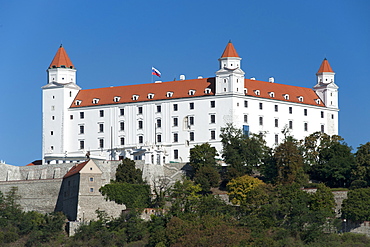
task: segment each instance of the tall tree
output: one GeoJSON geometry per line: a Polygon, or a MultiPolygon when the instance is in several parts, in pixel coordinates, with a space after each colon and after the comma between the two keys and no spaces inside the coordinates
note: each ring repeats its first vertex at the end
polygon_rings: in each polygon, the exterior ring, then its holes
{"type": "Polygon", "coordinates": [[[221,128],[221,134],[220,134],[222,145],[223,145],[222,156],[225,162],[229,165],[228,170],[228,179],[230,179],[247,174],[251,174],[253,170],[258,168],[264,160],[268,151],[268,149],[264,140],[263,135],[258,135],[252,134],[248,136],[243,133],[242,130],[235,127],[231,124],[226,125],[228,126],[221,128]]]}
{"type": "Polygon", "coordinates": [[[246,204],[247,199],[249,196],[249,192],[251,191],[260,185],[264,183],[263,182],[257,178],[252,177],[248,175],[245,175],[231,180],[227,185],[227,187],[229,198],[232,203],[237,205],[246,204]]]}
{"type": "Polygon", "coordinates": [[[356,166],[357,167],[353,170],[353,174],[356,179],[366,181],[366,185],[370,186],[370,142],[365,143],[367,144],[361,145],[359,146],[356,153],[355,152],[356,166]]]}
{"type": "Polygon", "coordinates": [[[343,201],[342,208],[342,218],[348,219],[355,222],[368,221],[370,221],[370,188],[359,188],[361,189],[350,190],[348,193],[348,198],[343,201]]]}
{"type": "Polygon", "coordinates": [[[124,158],[120,164],[118,166],[116,170],[116,181],[119,182],[133,184],[145,184],[142,178],[142,172],[141,170],[136,168],[135,163],[134,161],[128,158],[124,158]]]}

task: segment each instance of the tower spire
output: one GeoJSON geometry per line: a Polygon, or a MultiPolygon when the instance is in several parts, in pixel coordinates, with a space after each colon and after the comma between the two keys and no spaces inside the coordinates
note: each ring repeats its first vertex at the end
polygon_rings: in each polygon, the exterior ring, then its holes
{"type": "Polygon", "coordinates": [[[230,39],[229,41],[221,57],[221,58],[228,57],[239,57],[239,56],[234,47],[230,39]]]}
{"type": "Polygon", "coordinates": [[[67,54],[62,44],[61,44],[49,67],[50,68],[68,68],[73,69],[75,68],[73,64],[67,54]]]}
{"type": "Polygon", "coordinates": [[[325,58],[321,64],[321,65],[317,73],[318,74],[320,74],[325,72],[334,73],[334,72],[331,67],[327,59],[325,58]]]}

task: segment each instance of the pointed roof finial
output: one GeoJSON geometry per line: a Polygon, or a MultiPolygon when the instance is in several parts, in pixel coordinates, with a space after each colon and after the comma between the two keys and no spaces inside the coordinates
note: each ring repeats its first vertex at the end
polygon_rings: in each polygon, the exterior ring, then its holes
{"type": "Polygon", "coordinates": [[[317,74],[325,72],[329,72],[334,73],[334,72],[331,67],[327,59],[325,57],[324,59],[317,73],[317,74]]]}
{"type": "Polygon", "coordinates": [[[71,61],[62,45],[63,44],[61,44],[49,67],[50,68],[62,68],[60,67],[67,68],[75,68],[71,61]]]}
{"type": "Polygon", "coordinates": [[[226,47],[221,57],[221,58],[228,57],[239,57],[239,56],[234,47],[230,39],[229,42],[226,47]]]}

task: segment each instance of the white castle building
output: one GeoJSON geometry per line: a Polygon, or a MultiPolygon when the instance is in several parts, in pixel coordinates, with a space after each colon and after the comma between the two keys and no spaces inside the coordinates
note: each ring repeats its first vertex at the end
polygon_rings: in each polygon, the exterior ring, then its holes
{"type": "Polygon", "coordinates": [[[300,139],[316,131],[321,131],[330,135],[338,134],[338,87],[335,83],[334,72],[325,58],[317,73],[317,81],[313,89],[274,83],[274,78],[270,78],[268,82],[244,78],[244,72],[241,68],[241,59],[230,41],[219,60],[220,66],[214,77],[185,80],[184,78],[174,81],[83,90],[76,84],[76,69],[61,45],[48,69],[48,83],[42,87],[43,93],[43,164],[52,164],[86,160],[86,153],[91,158],[103,160],[116,160],[126,157],[136,160],[143,160],[148,164],[160,164],[172,162],[186,162],[189,158],[189,150],[195,145],[207,142],[221,152],[220,129],[230,123],[248,133],[264,133],[269,146],[277,145],[283,138],[282,129],[287,128],[295,138],[300,139]]]}

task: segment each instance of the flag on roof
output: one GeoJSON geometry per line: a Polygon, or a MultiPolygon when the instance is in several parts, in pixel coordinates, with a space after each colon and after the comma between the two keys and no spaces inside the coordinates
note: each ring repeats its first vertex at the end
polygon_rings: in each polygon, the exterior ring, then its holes
{"type": "Polygon", "coordinates": [[[159,72],[156,68],[152,67],[152,75],[157,75],[155,76],[161,77],[161,75],[160,70],[159,72]]]}

